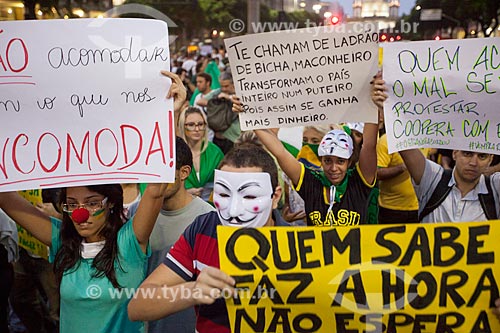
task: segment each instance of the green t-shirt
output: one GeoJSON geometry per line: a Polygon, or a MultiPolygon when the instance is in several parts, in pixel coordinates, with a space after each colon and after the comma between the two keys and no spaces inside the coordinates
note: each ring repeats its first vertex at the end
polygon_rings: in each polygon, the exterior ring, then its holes
{"type": "Polygon", "coordinates": [[[224,157],[223,153],[218,146],[211,142],[208,142],[207,148],[200,156],[200,170],[198,170],[198,176],[194,166],[191,170],[191,172],[185,182],[185,189],[205,187],[202,196],[203,200],[208,201],[213,188],[214,176],[214,172],[224,157]]]}
{"type": "MultiPolygon", "coordinates": [[[[60,333],[67,333],[129,333],[144,332],[143,322],[132,322],[128,319],[127,306],[133,292],[142,282],[146,276],[147,268],[147,261],[151,251],[148,246],[148,254],[143,253],[134,233],[131,219],[120,230],[118,234],[118,243],[120,266],[115,262],[115,270],[118,283],[122,286],[121,290],[114,288],[109,280],[105,276],[97,278],[92,276],[95,270],[92,266],[93,259],[81,259],[76,267],[65,272],[62,278],[60,289],[60,333]]],[[[56,254],[61,245],[60,234],[61,221],[51,217],[52,227],[52,243],[49,260],[53,262],[56,254]]]]}

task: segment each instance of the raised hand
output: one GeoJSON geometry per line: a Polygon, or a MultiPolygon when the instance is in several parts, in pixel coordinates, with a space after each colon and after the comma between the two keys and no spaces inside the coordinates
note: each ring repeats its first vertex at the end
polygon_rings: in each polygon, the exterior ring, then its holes
{"type": "Polygon", "coordinates": [[[161,74],[168,77],[172,80],[172,84],[167,95],[167,98],[174,98],[174,111],[177,112],[181,111],[182,106],[186,100],[187,94],[186,89],[181,79],[178,75],[168,71],[161,71],[161,74]]]}
{"type": "Polygon", "coordinates": [[[382,78],[382,76],[381,72],[379,72],[370,83],[371,83],[372,86],[371,93],[372,100],[379,109],[383,109],[383,105],[385,101],[388,97],[387,92],[386,94],[387,88],[385,82],[382,78]]]}

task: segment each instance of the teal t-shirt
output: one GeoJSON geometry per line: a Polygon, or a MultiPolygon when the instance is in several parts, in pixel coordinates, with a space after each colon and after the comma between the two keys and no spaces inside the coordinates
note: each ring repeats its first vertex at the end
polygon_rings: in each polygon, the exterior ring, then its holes
{"type": "MultiPolygon", "coordinates": [[[[66,271],[62,278],[60,289],[60,333],[86,333],[90,332],[111,333],[129,333],[144,332],[144,322],[132,322],[128,319],[127,306],[133,292],[146,277],[148,256],[150,256],[150,250],[148,245],[147,254],[143,253],[133,231],[132,220],[128,220],[120,230],[118,234],[119,264],[115,263],[116,278],[123,289],[115,289],[105,276],[98,278],[92,277],[95,270],[92,266],[93,259],[81,259],[77,268],[66,271]]],[[[52,242],[49,259],[52,263],[61,244],[60,237],[61,221],[51,217],[52,227],[52,242]]]]}

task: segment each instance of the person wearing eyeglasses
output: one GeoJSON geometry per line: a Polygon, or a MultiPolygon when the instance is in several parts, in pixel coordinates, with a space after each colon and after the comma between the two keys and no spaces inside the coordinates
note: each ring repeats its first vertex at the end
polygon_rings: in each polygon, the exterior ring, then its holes
{"type": "MultiPolygon", "coordinates": [[[[167,183],[148,184],[134,218],[123,224],[123,191],[120,184],[93,185],[62,188],[58,203],[62,210],[62,219],[49,217],[15,192],[0,192],[0,207],[10,218],[33,234],[39,240],[51,248],[49,260],[54,263],[54,269],[60,292],[60,333],[104,332],[109,333],[132,333],[144,332],[144,323],[130,321],[127,314],[127,305],[131,296],[130,292],[140,285],[146,276],[148,257],[150,255],[149,238],[163,203],[164,196],[169,187],[167,183]]],[[[174,109],[177,113],[185,99],[186,92],[179,77],[169,72],[161,72],[173,80],[168,97],[174,96],[174,109]]]]}
{"type": "Polygon", "coordinates": [[[207,118],[203,111],[195,107],[187,107],[179,116],[178,136],[184,139],[190,148],[193,156],[193,167],[190,174],[185,182],[185,187],[189,193],[200,197],[206,201],[210,201],[210,197],[213,189],[214,173],[215,170],[224,157],[222,150],[208,139],[208,135],[207,118]]]}

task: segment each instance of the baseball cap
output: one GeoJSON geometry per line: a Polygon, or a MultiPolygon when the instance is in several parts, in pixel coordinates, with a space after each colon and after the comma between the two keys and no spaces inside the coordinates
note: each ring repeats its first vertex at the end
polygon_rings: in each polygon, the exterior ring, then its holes
{"type": "Polygon", "coordinates": [[[347,123],[347,125],[351,130],[355,130],[363,134],[364,127],[364,123],[362,122],[357,122],[355,123],[347,123]]]}
{"type": "Polygon", "coordinates": [[[342,130],[335,129],[328,132],[323,138],[320,144],[319,143],[318,154],[320,156],[335,156],[346,159],[350,158],[353,152],[353,143],[351,137],[347,133],[342,130]]]}

